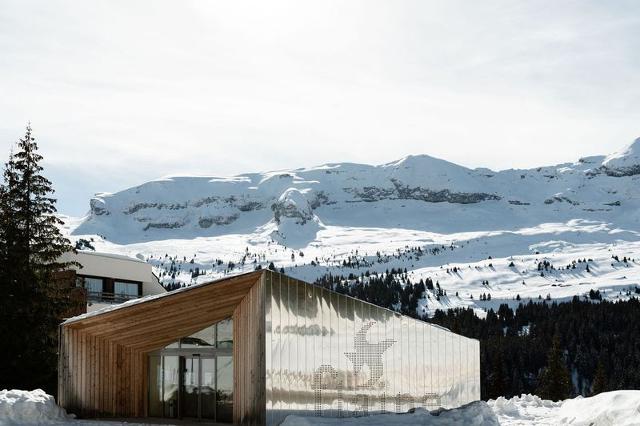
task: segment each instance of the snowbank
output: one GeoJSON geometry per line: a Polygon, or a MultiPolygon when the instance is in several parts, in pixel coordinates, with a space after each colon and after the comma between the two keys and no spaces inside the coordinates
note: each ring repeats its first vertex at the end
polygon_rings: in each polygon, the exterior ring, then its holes
{"type": "MultiPolygon", "coordinates": [[[[604,393],[588,398],[578,398],[557,402],[543,400],[533,395],[523,395],[509,399],[500,398],[486,402],[478,401],[459,408],[434,412],[418,409],[414,413],[400,414],[387,414],[353,418],[333,418],[288,416],[281,425],[288,426],[335,425],[372,426],[402,426],[406,425],[445,426],[465,425],[472,426],[502,426],[529,425],[552,426],[561,425],[584,426],[625,426],[640,425],[640,391],[624,390],[604,393]]],[[[63,409],[56,405],[53,397],[39,389],[34,391],[8,390],[0,391],[0,426],[55,424],[71,423],[76,425],[107,426],[126,424],[121,422],[76,420],[63,409]]]]}
{"type": "Polygon", "coordinates": [[[594,426],[605,425],[628,426],[640,424],[640,391],[628,390],[626,391],[619,391],[602,393],[590,398],[583,398],[579,397],[575,399],[564,401],[559,411],[559,417],[563,423],[574,425],[594,426]]]}
{"type": "Polygon", "coordinates": [[[475,402],[459,408],[432,413],[419,409],[414,413],[402,414],[389,414],[345,419],[291,416],[287,417],[283,425],[290,426],[336,425],[373,426],[396,426],[411,425],[444,426],[455,425],[522,426],[526,425],[547,426],[567,425],[578,426],[623,426],[640,425],[640,391],[625,390],[604,393],[588,398],[579,397],[564,401],[555,402],[542,399],[534,395],[523,395],[509,399],[500,398],[486,402],[475,402]]]}
{"type": "Polygon", "coordinates": [[[603,393],[588,398],[578,397],[573,399],[557,402],[543,400],[536,396],[530,395],[524,395],[510,399],[500,398],[488,401],[488,405],[499,419],[501,425],[505,426],[530,424],[535,425],[555,425],[592,426],[623,426],[640,425],[640,391],[623,390],[603,393]]]}
{"type": "Polygon", "coordinates": [[[44,424],[48,423],[72,420],[73,416],[67,415],[66,411],[56,404],[53,396],[49,395],[40,389],[32,391],[12,390],[4,390],[0,391],[0,425],[29,424],[44,424]]]}
{"type": "Polygon", "coordinates": [[[485,402],[479,401],[467,405],[461,408],[430,413],[422,409],[417,409],[414,413],[373,415],[365,417],[347,418],[339,418],[303,417],[292,415],[286,418],[281,426],[341,425],[376,426],[413,425],[436,426],[454,426],[458,425],[479,426],[500,426],[499,421],[485,402]]]}
{"type": "Polygon", "coordinates": [[[550,413],[560,408],[563,402],[555,402],[541,399],[537,396],[528,394],[524,394],[519,397],[518,396],[508,399],[501,397],[495,400],[488,400],[489,406],[500,420],[501,425],[541,424],[548,424],[540,422],[548,417],[550,413]]]}

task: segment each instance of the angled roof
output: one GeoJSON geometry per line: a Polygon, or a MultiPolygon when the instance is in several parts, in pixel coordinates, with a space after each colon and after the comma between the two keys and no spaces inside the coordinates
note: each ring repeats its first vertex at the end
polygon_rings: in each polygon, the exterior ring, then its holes
{"type": "Polygon", "coordinates": [[[213,323],[232,316],[234,310],[251,289],[261,278],[266,271],[257,271],[188,287],[174,291],[133,300],[125,303],[72,318],[61,324],[65,329],[77,331],[95,338],[104,339],[116,344],[125,346],[136,351],[148,351],[163,347],[180,338],[191,334],[213,323]]]}

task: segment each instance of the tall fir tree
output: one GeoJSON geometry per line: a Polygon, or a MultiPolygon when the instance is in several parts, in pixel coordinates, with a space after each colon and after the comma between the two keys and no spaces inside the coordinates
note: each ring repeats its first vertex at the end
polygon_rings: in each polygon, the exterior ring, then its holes
{"type": "Polygon", "coordinates": [[[592,395],[596,395],[607,390],[607,380],[605,368],[603,361],[600,359],[597,365],[592,386],[592,395]]]}
{"type": "Polygon", "coordinates": [[[3,184],[0,188],[0,337],[4,345],[0,353],[0,388],[16,388],[25,389],[42,388],[53,394],[56,387],[58,324],[77,302],[70,296],[70,283],[64,282],[59,272],[69,268],[72,264],[59,261],[61,254],[74,250],[69,241],[61,233],[59,227],[63,222],[56,216],[55,199],[51,197],[54,192],[50,181],[42,175],[41,157],[29,124],[24,137],[19,140],[5,167],[3,184]]]}
{"type": "Polygon", "coordinates": [[[570,398],[572,386],[569,373],[565,365],[562,355],[559,336],[556,334],[553,339],[552,346],[548,355],[547,365],[541,373],[538,384],[537,395],[544,399],[556,401],[570,398]]]}

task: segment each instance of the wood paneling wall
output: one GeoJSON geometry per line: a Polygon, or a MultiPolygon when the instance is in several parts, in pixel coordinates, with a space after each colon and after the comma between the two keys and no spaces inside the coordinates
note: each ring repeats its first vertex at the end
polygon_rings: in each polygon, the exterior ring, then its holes
{"type": "Polygon", "coordinates": [[[234,391],[234,404],[242,407],[237,421],[258,422],[265,417],[255,409],[258,399],[264,390],[257,391],[259,382],[264,386],[264,270],[193,287],[188,289],[131,304],[112,311],[62,324],[60,328],[58,403],[69,411],[83,417],[138,417],[147,415],[148,353],[221,320],[232,316],[240,322],[241,331],[236,332],[234,322],[234,336],[240,343],[234,343],[234,353],[240,361],[234,367],[237,386],[234,391]]]}
{"type": "Polygon", "coordinates": [[[257,284],[253,286],[249,292],[235,310],[233,315],[234,333],[234,419],[237,424],[248,425],[264,425],[266,420],[265,367],[265,278],[264,273],[257,284]]]}

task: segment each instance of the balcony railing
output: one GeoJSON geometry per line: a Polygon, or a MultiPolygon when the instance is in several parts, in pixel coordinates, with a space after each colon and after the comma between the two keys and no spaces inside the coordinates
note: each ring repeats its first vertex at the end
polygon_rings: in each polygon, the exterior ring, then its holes
{"type": "Polygon", "coordinates": [[[126,302],[126,301],[139,298],[139,296],[135,296],[123,294],[119,294],[103,292],[97,292],[87,291],[87,302],[95,302],[116,304],[126,302]]]}

